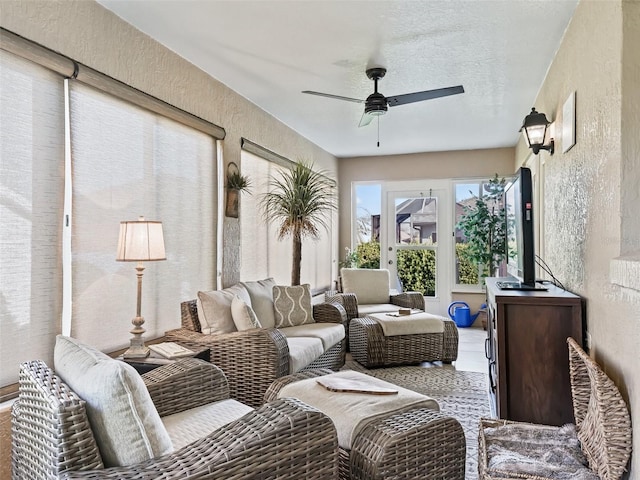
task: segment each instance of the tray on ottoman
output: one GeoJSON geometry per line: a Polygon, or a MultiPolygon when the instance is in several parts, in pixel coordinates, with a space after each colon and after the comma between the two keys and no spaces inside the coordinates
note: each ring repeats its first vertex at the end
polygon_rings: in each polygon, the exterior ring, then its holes
{"type": "MultiPolygon", "coordinates": [[[[440,361],[448,363],[457,360],[458,350],[458,331],[454,321],[444,317],[438,317],[442,323],[442,327],[439,332],[427,333],[411,333],[387,336],[379,320],[381,313],[351,320],[349,330],[349,342],[351,354],[356,361],[367,367],[387,366],[419,363],[427,361],[440,361]]],[[[406,324],[408,319],[419,319],[423,316],[434,317],[426,313],[420,313],[396,318],[406,324]]]]}
{"type": "Polygon", "coordinates": [[[432,479],[463,480],[465,475],[466,447],[464,433],[458,421],[439,412],[435,401],[427,397],[358,372],[344,371],[336,373],[326,369],[305,371],[282,377],[271,384],[265,395],[265,402],[295,393],[300,400],[313,406],[332,418],[338,432],[340,451],[340,480],[379,480],[390,478],[398,480],[413,479],[423,480],[432,479]],[[377,402],[393,402],[396,395],[375,395],[356,393],[337,393],[325,391],[317,382],[317,378],[325,375],[340,378],[345,374],[362,382],[383,387],[390,385],[398,389],[400,396],[406,395],[407,404],[396,409],[382,406],[377,402]],[[345,421],[345,416],[355,416],[345,421]]]}

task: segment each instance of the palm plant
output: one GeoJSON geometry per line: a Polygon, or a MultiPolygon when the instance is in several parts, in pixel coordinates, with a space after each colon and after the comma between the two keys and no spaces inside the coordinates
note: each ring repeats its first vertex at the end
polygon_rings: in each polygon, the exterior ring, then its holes
{"type": "Polygon", "coordinates": [[[300,285],[300,277],[302,250],[302,239],[307,236],[313,238],[318,238],[320,227],[329,230],[330,213],[337,209],[334,182],[322,171],[314,171],[313,164],[303,161],[298,161],[287,170],[281,171],[278,178],[271,177],[269,181],[269,191],[262,196],[261,205],[267,218],[280,223],[278,234],[279,240],[291,235],[293,241],[291,285],[300,285]]]}

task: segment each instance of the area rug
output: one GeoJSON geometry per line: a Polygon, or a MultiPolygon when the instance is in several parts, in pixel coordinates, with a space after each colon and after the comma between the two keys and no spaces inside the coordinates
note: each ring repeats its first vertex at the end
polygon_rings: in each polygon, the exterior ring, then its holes
{"type": "Polygon", "coordinates": [[[487,381],[487,375],[476,372],[459,371],[451,366],[434,366],[430,367],[410,366],[372,369],[367,369],[353,360],[346,362],[343,370],[348,369],[362,372],[403,387],[434,398],[439,403],[441,411],[457,419],[460,423],[465,433],[467,453],[465,480],[477,480],[477,460],[478,450],[477,446],[479,419],[483,417],[490,417],[490,412],[487,381]]]}

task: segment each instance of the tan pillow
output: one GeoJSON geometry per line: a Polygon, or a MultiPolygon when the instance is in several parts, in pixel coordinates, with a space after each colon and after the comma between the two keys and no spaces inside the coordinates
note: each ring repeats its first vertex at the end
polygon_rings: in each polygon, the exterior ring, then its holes
{"type": "Polygon", "coordinates": [[[275,321],[273,301],[273,287],[277,284],[273,278],[268,278],[263,280],[257,281],[241,282],[248,292],[250,297],[250,304],[263,328],[275,328],[275,321]]]}
{"type": "Polygon", "coordinates": [[[275,326],[278,328],[314,323],[311,301],[310,284],[296,286],[274,286],[273,289],[275,320],[275,326]]]}
{"type": "Polygon", "coordinates": [[[222,290],[217,290],[205,292],[202,291],[198,292],[198,299],[200,302],[199,317],[201,324],[202,333],[209,334],[219,334],[230,333],[236,331],[236,327],[231,312],[231,304],[234,297],[238,296],[244,300],[247,304],[251,305],[251,300],[247,291],[242,285],[238,284],[222,290]],[[203,315],[200,319],[200,311],[203,315]]]}
{"type": "Polygon", "coordinates": [[[261,324],[257,318],[255,313],[251,307],[237,295],[233,299],[231,305],[231,311],[234,323],[238,331],[242,331],[257,328],[261,328],[261,324]]]}
{"type": "Polygon", "coordinates": [[[341,274],[342,285],[344,293],[351,293],[355,294],[359,305],[389,303],[390,295],[390,278],[389,271],[385,269],[354,269],[342,268],[341,274]]]}
{"type": "Polygon", "coordinates": [[[105,467],[133,465],[169,453],[173,450],[171,441],[142,379],[135,369],[126,363],[109,357],[101,352],[83,344],[72,338],[57,335],[54,352],[55,373],[81,398],[86,402],[86,411],[105,467]]]}

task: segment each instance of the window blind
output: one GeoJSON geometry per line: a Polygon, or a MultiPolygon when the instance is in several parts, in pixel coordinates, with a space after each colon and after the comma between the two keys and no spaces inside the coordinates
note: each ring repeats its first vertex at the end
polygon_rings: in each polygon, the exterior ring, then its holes
{"type": "MultiPolygon", "coordinates": [[[[279,224],[265,218],[260,203],[263,196],[269,191],[271,178],[280,178],[280,172],[286,171],[293,162],[260,147],[256,149],[256,144],[243,140],[241,155],[242,172],[251,178],[251,195],[242,194],[240,218],[241,238],[241,258],[240,277],[244,279],[257,279],[272,277],[280,284],[290,284],[292,263],[292,239],[289,235],[283,239],[278,239],[279,224]],[[263,152],[269,152],[267,159],[258,154],[263,152]]],[[[318,240],[304,237],[302,246],[301,283],[309,283],[313,289],[322,289],[331,287],[334,252],[333,246],[337,243],[335,213],[332,213],[330,232],[320,228],[318,240]]]]}
{"type": "Polygon", "coordinates": [[[55,334],[59,333],[62,302],[62,278],[61,261],[64,161],[64,98],[62,77],[40,66],[4,51],[0,51],[0,386],[17,382],[19,363],[39,358],[52,365],[55,334]]]}
{"type": "Polygon", "coordinates": [[[70,116],[71,120],[71,155],[73,183],[72,247],[73,302],[71,335],[102,350],[120,348],[128,343],[136,305],[136,286],[135,263],[115,261],[119,221],[135,220],[141,215],[150,220],[162,220],[167,261],[144,263],[142,308],[147,338],[162,336],[166,330],[179,327],[180,302],[194,297],[197,290],[215,288],[216,256],[217,169],[215,140],[211,136],[74,81],[71,86],[70,116]]]}

